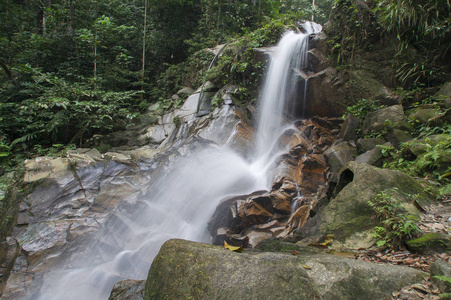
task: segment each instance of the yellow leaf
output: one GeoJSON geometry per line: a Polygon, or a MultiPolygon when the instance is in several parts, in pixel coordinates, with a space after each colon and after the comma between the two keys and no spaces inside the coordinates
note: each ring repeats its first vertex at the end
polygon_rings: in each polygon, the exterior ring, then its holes
{"type": "Polygon", "coordinates": [[[241,246],[235,246],[229,245],[225,240],[224,243],[224,248],[228,249],[232,251],[239,252],[243,252],[243,247],[241,246]]]}
{"type": "Polygon", "coordinates": [[[312,268],[309,266],[304,264],[303,267],[306,269],[310,270],[312,268]]]}

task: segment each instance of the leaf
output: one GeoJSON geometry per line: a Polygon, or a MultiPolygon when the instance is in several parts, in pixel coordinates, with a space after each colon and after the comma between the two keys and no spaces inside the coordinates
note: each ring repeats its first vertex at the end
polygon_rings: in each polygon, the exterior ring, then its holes
{"type": "Polygon", "coordinates": [[[225,240],[224,243],[224,248],[228,249],[232,251],[239,252],[243,252],[243,247],[241,246],[235,246],[229,245],[225,240]]]}
{"type": "Polygon", "coordinates": [[[303,267],[308,270],[312,269],[310,266],[303,264],[303,267]]]}
{"type": "Polygon", "coordinates": [[[291,253],[296,256],[299,255],[299,252],[295,251],[296,250],[291,250],[291,253]]]}

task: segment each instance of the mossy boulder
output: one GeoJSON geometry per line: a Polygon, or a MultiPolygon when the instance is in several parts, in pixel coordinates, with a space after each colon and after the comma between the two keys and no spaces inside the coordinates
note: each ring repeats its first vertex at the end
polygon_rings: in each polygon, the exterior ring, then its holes
{"type": "Polygon", "coordinates": [[[246,251],[242,253],[233,252],[218,246],[181,240],[169,240],[161,248],[150,269],[145,288],[145,299],[390,299],[392,292],[406,285],[420,281],[428,274],[409,268],[375,264],[348,258],[325,254],[319,254],[306,250],[305,254],[300,248],[297,252],[276,252],[246,251]]]}
{"type": "Polygon", "coordinates": [[[378,223],[373,210],[368,202],[375,198],[377,194],[383,191],[395,188],[396,198],[401,202],[404,209],[411,214],[418,214],[417,206],[424,207],[428,205],[430,197],[424,190],[423,186],[413,178],[399,171],[377,168],[364,163],[359,163],[353,161],[344,166],[340,173],[335,193],[336,195],[315,217],[308,221],[300,233],[300,238],[316,237],[320,238],[330,234],[335,235],[334,246],[354,249],[371,246],[371,231],[378,223]],[[407,195],[414,195],[413,197],[407,195]]]}
{"type": "Polygon", "coordinates": [[[149,272],[145,290],[145,299],[299,299],[300,295],[308,299],[320,299],[319,292],[314,288],[307,272],[303,267],[301,261],[288,255],[268,253],[253,253],[245,254],[230,251],[222,247],[180,240],[170,240],[164,244],[155,258],[149,272]]]}
{"type": "Polygon", "coordinates": [[[418,252],[429,253],[438,252],[451,251],[451,236],[446,234],[438,233],[426,233],[420,237],[406,242],[408,248],[414,251],[418,252]]]}

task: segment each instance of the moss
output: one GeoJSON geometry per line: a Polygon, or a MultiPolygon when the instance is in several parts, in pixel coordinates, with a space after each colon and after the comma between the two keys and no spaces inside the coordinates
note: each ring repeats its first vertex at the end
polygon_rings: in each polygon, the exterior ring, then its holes
{"type": "Polygon", "coordinates": [[[451,240],[449,236],[439,233],[426,233],[420,237],[409,241],[407,241],[407,245],[410,249],[421,252],[430,252],[443,251],[447,251],[451,250],[451,240]]]}

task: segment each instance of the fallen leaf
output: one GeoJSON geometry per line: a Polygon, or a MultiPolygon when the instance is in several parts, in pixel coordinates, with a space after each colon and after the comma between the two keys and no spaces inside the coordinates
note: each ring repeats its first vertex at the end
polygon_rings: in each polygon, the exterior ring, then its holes
{"type": "Polygon", "coordinates": [[[297,251],[293,250],[291,250],[292,254],[295,255],[299,255],[299,253],[297,251]]]}
{"type": "Polygon", "coordinates": [[[303,267],[306,269],[310,270],[312,268],[309,266],[304,264],[303,267]]]}
{"type": "Polygon", "coordinates": [[[229,245],[225,240],[224,243],[224,248],[228,249],[232,251],[239,252],[243,252],[243,247],[241,246],[235,246],[229,245]]]}

